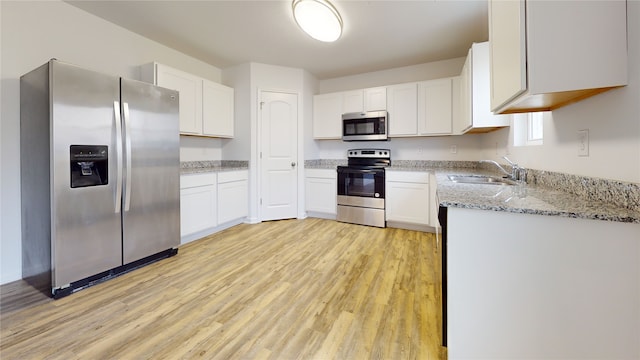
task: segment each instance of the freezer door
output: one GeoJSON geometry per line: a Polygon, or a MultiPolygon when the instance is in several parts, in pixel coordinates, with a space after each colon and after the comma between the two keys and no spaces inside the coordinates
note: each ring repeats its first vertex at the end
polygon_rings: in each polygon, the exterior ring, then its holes
{"type": "Polygon", "coordinates": [[[118,78],[98,73],[56,61],[50,61],[50,78],[51,114],[50,124],[51,136],[51,209],[51,232],[52,288],[58,288],[121,265],[121,215],[119,211],[121,199],[118,195],[118,158],[116,124],[119,119],[118,105],[119,95],[118,78]]]}
{"type": "Polygon", "coordinates": [[[179,131],[178,92],[162,88],[146,83],[131,80],[121,79],[121,94],[123,121],[125,165],[123,208],[123,263],[127,264],[153,254],[178,246],[180,242],[179,181],[179,131]]]}

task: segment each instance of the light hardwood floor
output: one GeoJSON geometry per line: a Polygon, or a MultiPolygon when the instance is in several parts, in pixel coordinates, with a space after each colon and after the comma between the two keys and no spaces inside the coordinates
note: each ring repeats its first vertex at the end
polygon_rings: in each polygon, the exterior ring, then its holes
{"type": "Polygon", "coordinates": [[[55,301],[35,292],[22,281],[0,286],[2,305],[0,321],[0,359],[167,359],[190,358],[233,359],[446,359],[446,349],[440,346],[441,336],[440,262],[434,234],[389,228],[381,229],[318,219],[270,221],[253,225],[243,224],[180,247],[178,255],[153,264],[55,301]]]}

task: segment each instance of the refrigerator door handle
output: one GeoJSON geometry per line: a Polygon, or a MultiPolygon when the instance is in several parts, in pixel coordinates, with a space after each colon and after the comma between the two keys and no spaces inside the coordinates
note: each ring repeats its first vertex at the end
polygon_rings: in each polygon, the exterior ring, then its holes
{"type": "Polygon", "coordinates": [[[115,126],[116,132],[116,192],[114,201],[115,203],[115,213],[119,213],[121,211],[122,199],[122,173],[121,175],[123,155],[122,152],[123,151],[122,144],[122,128],[120,112],[120,105],[118,101],[114,101],[113,107],[114,107],[115,126]]]}
{"type": "Polygon", "coordinates": [[[128,212],[130,207],[131,189],[131,172],[132,168],[131,159],[131,144],[130,121],[129,106],[127,102],[123,102],[123,114],[125,129],[125,134],[124,138],[125,142],[126,162],[125,185],[124,189],[125,193],[124,200],[124,211],[128,212]]]}

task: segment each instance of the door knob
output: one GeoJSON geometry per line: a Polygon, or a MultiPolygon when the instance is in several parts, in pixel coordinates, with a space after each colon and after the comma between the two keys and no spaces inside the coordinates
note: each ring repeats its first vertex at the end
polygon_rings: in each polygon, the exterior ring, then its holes
{"type": "Polygon", "coordinates": [[[296,163],[295,162],[291,162],[291,166],[292,168],[296,166],[296,163]]]}

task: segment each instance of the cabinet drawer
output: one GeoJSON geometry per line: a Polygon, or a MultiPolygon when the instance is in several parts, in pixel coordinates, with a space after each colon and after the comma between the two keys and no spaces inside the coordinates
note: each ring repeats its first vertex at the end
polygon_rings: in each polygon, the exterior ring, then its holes
{"type": "Polygon", "coordinates": [[[222,172],[218,173],[218,183],[224,183],[231,182],[235,181],[248,180],[248,171],[244,170],[239,170],[241,171],[230,171],[222,172]]]}
{"type": "Polygon", "coordinates": [[[416,183],[420,183],[429,184],[429,173],[425,172],[403,171],[386,171],[385,175],[387,181],[407,182],[416,183]]]}
{"type": "Polygon", "coordinates": [[[180,189],[192,188],[201,186],[214,185],[216,184],[216,173],[200,173],[198,174],[189,174],[180,176],[180,189]]]}
{"type": "Polygon", "coordinates": [[[336,179],[337,177],[337,170],[335,169],[305,169],[305,176],[308,178],[315,178],[336,179]]]}

